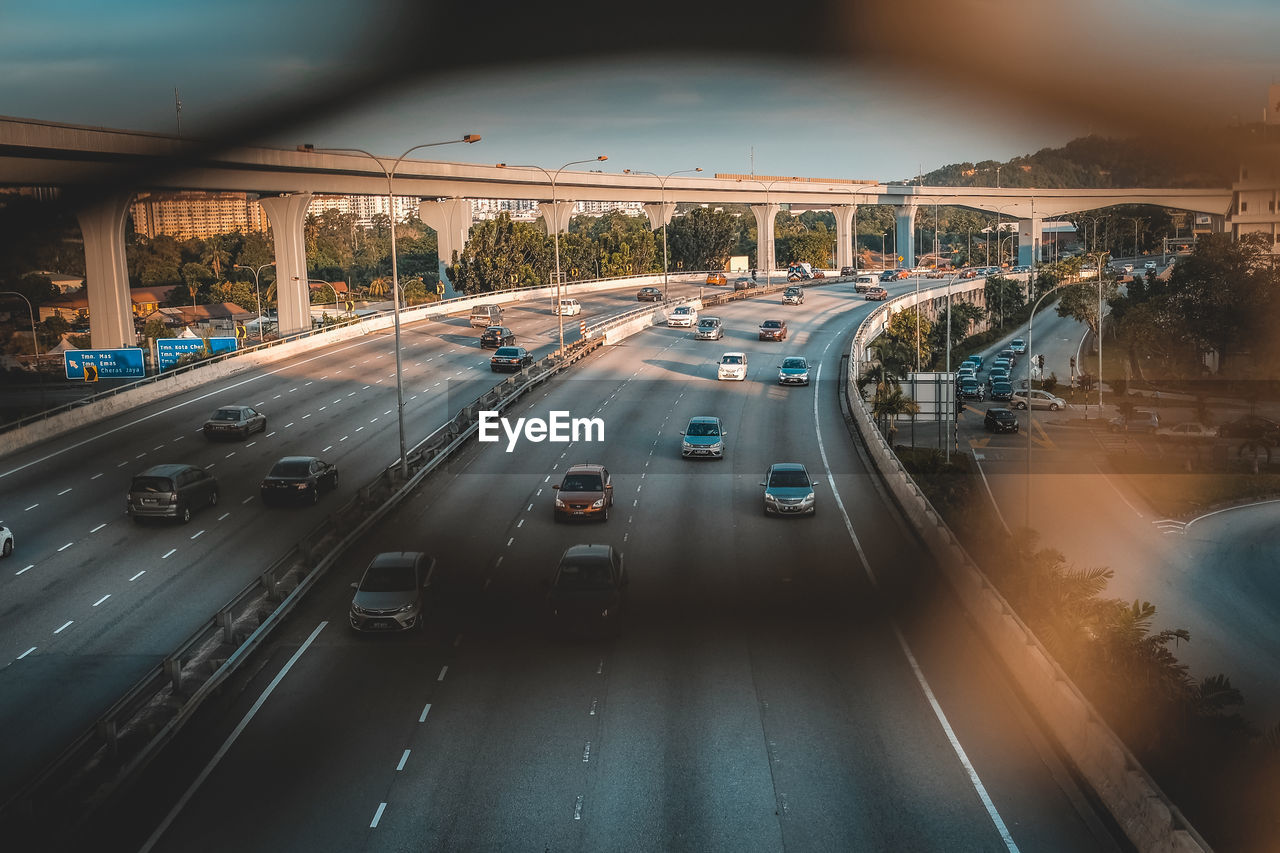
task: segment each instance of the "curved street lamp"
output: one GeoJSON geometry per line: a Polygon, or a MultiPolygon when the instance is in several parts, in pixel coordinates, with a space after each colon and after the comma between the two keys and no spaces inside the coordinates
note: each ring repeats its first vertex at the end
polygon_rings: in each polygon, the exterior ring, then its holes
{"type": "Polygon", "coordinates": [[[660,204],[663,209],[663,240],[664,262],[664,279],[663,298],[665,303],[668,297],[668,270],[669,266],[668,257],[667,237],[668,223],[665,213],[665,183],[671,177],[677,174],[693,173],[702,171],[701,166],[690,169],[678,170],[670,172],[664,177],[660,176],[653,172],[624,169],[624,174],[640,174],[653,176],[660,181],[660,204]]]}
{"type": "Polygon", "coordinates": [[[264,335],[260,287],[259,286],[259,275],[262,269],[275,266],[276,262],[272,262],[255,267],[237,264],[233,265],[234,269],[252,270],[254,274],[258,316],[257,320],[260,343],[264,341],[264,335]]]}
{"type": "Polygon", "coordinates": [[[403,478],[408,479],[408,469],[404,423],[404,404],[402,368],[400,306],[400,292],[398,276],[396,237],[396,221],[394,205],[393,180],[399,165],[409,154],[420,149],[460,143],[474,143],[482,140],[478,134],[466,134],[462,138],[422,144],[411,147],[395,159],[389,170],[384,163],[384,159],[363,149],[355,148],[334,148],[330,149],[310,148],[304,149],[318,153],[357,153],[368,157],[376,163],[387,178],[387,194],[390,218],[392,275],[393,279],[393,305],[396,369],[397,417],[399,437],[400,470],[403,478]]]}
{"type": "MultiPolygon", "coordinates": [[[[554,227],[554,254],[556,289],[555,304],[555,310],[558,321],[558,333],[559,341],[557,355],[563,354],[565,348],[564,339],[564,326],[563,315],[560,310],[560,303],[562,286],[559,253],[559,222],[554,227]]],[[[560,174],[570,166],[608,160],[607,155],[599,155],[594,158],[572,161],[563,165],[553,173],[542,167],[534,165],[526,165],[514,166],[503,163],[496,164],[496,168],[509,169],[536,169],[546,175],[551,185],[553,210],[557,202],[556,183],[560,174]]],[[[548,222],[548,227],[552,227],[552,223],[548,222]]],[[[566,230],[568,224],[566,220],[566,230]]]]}
{"type": "MultiPolygon", "coordinates": [[[[1031,426],[1033,416],[1032,397],[1032,378],[1031,369],[1034,358],[1033,351],[1033,323],[1035,314],[1041,304],[1048,295],[1064,287],[1076,286],[1079,282],[1065,282],[1046,290],[1035,303],[1028,319],[1027,342],[1027,351],[1028,358],[1026,383],[1028,420],[1027,431],[1026,478],[1025,489],[1024,527],[1030,529],[1031,477],[1032,437],[1033,432],[1031,426]]],[[[1098,289],[1101,293],[1101,284],[1098,289]]]]}
{"type": "Polygon", "coordinates": [[[26,296],[18,291],[0,291],[1,294],[17,296],[23,300],[27,305],[32,329],[33,343],[33,352],[38,371],[40,357],[38,345],[37,329],[32,304],[26,296]]]}

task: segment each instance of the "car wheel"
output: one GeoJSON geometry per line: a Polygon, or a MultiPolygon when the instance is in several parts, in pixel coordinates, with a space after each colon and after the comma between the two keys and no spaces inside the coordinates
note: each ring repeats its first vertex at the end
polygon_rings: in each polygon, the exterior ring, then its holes
{"type": "Polygon", "coordinates": [[[609,517],[609,507],[606,505],[602,510],[601,516],[602,522],[607,522],[609,517]]]}
{"type": "Polygon", "coordinates": [[[13,540],[10,539],[5,541],[3,545],[2,552],[3,556],[7,557],[11,555],[13,551],[13,540]]]}
{"type": "Polygon", "coordinates": [[[1028,406],[1024,403],[1016,403],[1014,408],[1021,410],[1026,410],[1028,406]]]}
{"type": "Polygon", "coordinates": [[[180,519],[183,524],[189,523],[191,519],[191,512],[189,506],[183,506],[180,512],[180,519]]]}
{"type": "Polygon", "coordinates": [[[333,473],[331,480],[331,490],[336,490],[339,482],[339,475],[336,469],[333,473]]]}
{"type": "Polygon", "coordinates": [[[1054,412],[1058,411],[1060,407],[1059,407],[1057,403],[1050,403],[1049,410],[1054,412]]]}
{"type": "Polygon", "coordinates": [[[318,497],[319,489],[318,485],[310,490],[311,500],[312,505],[318,504],[318,497]]]}
{"type": "Polygon", "coordinates": [[[216,506],[219,500],[219,491],[215,488],[211,493],[209,499],[209,506],[216,506]]]}

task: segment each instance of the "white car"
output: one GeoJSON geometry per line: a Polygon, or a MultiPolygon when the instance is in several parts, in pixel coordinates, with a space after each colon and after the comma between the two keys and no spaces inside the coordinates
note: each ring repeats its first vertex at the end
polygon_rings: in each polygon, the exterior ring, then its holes
{"type": "Polygon", "coordinates": [[[553,315],[573,316],[581,313],[581,306],[577,299],[565,298],[559,301],[558,305],[553,311],[553,315]]]}
{"type": "Polygon", "coordinates": [[[15,541],[14,535],[12,531],[4,525],[0,525],[0,556],[7,557],[11,555],[14,549],[15,541]]]}
{"type": "Polygon", "coordinates": [[[1025,340],[1021,338],[1015,338],[1010,342],[1009,349],[1018,355],[1026,354],[1027,346],[1025,340]]]}
{"type": "Polygon", "coordinates": [[[732,380],[745,381],[748,363],[746,354],[742,352],[726,352],[722,356],[717,368],[717,376],[719,380],[732,380]]]}
{"type": "Polygon", "coordinates": [[[1067,404],[1065,400],[1046,391],[1037,389],[1029,390],[1019,390],[1014,392],[1010,401],[1010,407],[1016,409],[1027,409],[1029,403],[1031,409],[1047,409],[1054,411],[1065,409],[1067,404]]]}
{"type": "Polygon", "coordinates": [[[1217,437],[1218,431],[1216,427],[1208,426],[1198,422],[1184,422],[1171,427],[1160,427],[1155,430],[1155,434],[1159,438],[1172,441],[1189,442],[1211,441],[1217,437]]]}
{"type": "Polygon", "coordinates": [[[1157,269],[1157,263],[1153,260],[1149,260],[1144,263],[1144,269],[1149,270],[1153,270],[1157,269]]]}
{"type": "Polygon", "coordinates": [[[697,321],[697,311],[693,306],[687,305],[675,307],[667,316],[667,325],[670,327],[691,327],[695,325],[697,321]]]}

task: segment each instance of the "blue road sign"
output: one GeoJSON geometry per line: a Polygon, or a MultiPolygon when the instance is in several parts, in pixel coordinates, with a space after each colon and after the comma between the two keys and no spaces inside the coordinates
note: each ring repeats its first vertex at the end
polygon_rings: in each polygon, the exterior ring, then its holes
{"type": "Polygon", "coordinates": [[[237,339],[233,337],[210,337],[208,341],[208,350],[206,354],[206,341],[201,338],[173,338],[156,340],[158,366],[161,371],[174,366],[182,356],[194,353],[211,355],[226,352],[233,352],[237,350],[237,339]]]}
{"type": "Polygon", "coordinates": [[[69,350],[64,352],[64,362],[65,374],[68,379],[85,380],[85,365],[96,368],[98,377],[102,379],[115,378],[145,378],[143,350],[139,348],[121,348],[119,349],[101,349],[69,350]]]}

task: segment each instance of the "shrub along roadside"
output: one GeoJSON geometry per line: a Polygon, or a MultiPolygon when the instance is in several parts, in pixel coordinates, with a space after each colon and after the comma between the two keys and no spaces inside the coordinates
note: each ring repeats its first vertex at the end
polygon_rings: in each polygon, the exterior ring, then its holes
{"type": "Polygon", "coordinates": [[[1280,724],[1262,734],[1239,713],[1245,699],[1223,674],[1195,680],[1175,655],[1178,644],[1192,640],[1185,629],[1153,631],[1156,607],[1145,601],[1124,602],[1104,595],[1113,570],[1103,567],[1079,568],[1068,564],[1060,551],[1039,548],[1035,531],[1021,530],[1016,538],[1006,533],[998,522],[967,455],[953,455],[950,465],[936,449],[895,447],[905,467],[1001,593],[1196,828],[1220,851],[1274,851],[1280,828],[1280,724]]]}

